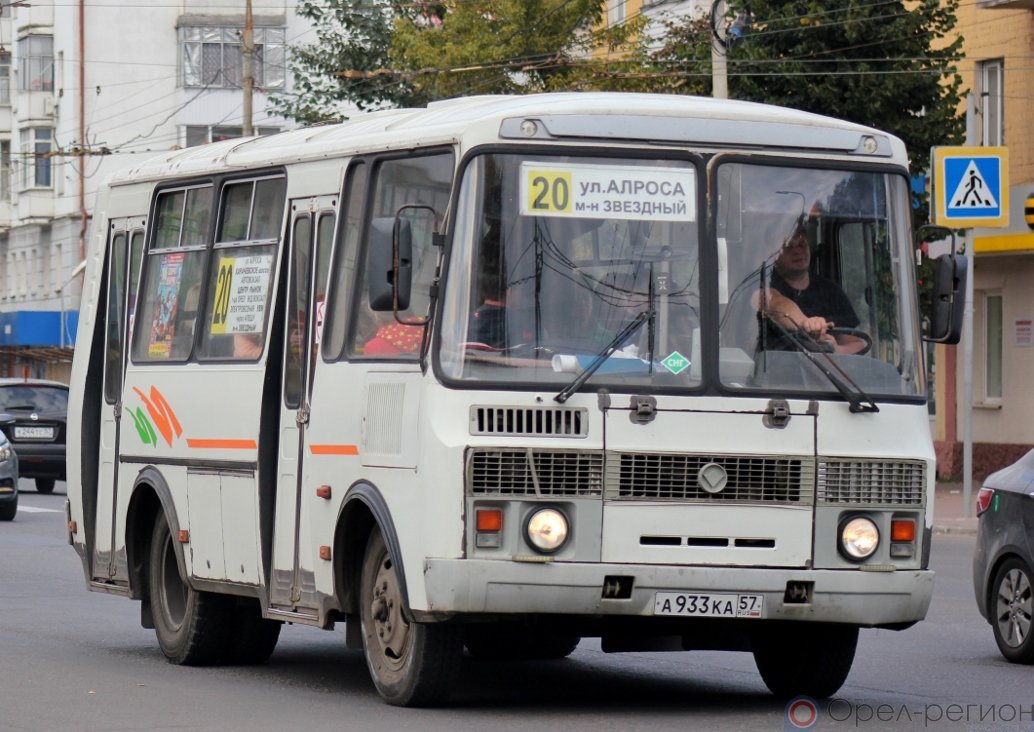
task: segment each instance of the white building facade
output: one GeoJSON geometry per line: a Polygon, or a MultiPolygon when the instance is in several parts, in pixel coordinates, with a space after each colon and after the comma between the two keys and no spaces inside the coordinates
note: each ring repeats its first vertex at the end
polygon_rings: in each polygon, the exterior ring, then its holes
{"type": "MultiPolygon", "coordinates": [[[[27,5],[0,4],[0,376],[66,377],[74,343],[80,294],[80,270],[97,192],[110,174],[163,151],[241,135],[243,126],[242,41],[247,0],[138,0],[123,4],[102,0],[35,0],[27,5]]],[[[266,110],[269,93],[289,92],[291,82],[286,65],[287,45],[311,42],[309,23],[295,14],[295,0],[251,0],[254,33],[252,119],[255,134],[267,134],[296,126],[266,110]]]]}

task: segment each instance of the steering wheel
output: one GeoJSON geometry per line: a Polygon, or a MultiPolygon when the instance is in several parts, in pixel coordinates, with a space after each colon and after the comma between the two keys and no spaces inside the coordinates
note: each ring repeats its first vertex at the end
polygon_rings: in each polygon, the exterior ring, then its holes
{"type": "Polygon", "coordinates": [[[852,355],[864,355],[868,353],[872,346],[872,338],[868,333],[860,329],[854,328],[838,327],[828,328],[826,332],[835,337],[838,335],[844,335],[858,338],[864,342],[863,348],[852,355]]]}

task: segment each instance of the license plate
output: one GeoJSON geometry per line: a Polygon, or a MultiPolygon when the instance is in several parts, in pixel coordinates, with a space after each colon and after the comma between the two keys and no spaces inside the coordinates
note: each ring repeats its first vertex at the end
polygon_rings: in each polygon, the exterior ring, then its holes
{"type": "Polygon", "coordinates": [[[17,439],[54,439],[54,427],[48,426],[39,426],[35,427],[31,426],[14,426],[14,437],[17,439]]]}
{"type": "Polygon", "coordinates": [[[654,615],[668,615],[694,617],[751,618],[762,618],[763,595],[753,594],[724,594],[702,593],[658,592],[655,596],[654,615]]]}

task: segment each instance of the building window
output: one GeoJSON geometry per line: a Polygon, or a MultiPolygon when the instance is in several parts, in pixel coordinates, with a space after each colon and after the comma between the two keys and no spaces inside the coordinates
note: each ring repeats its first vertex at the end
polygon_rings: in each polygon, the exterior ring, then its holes
{"type": "MultiPolygon", "coordinates": [[[[180,27],[181,50],[182,84],[186,87],[240,88],[242,84],[242,48],[241,39],[242,29],[237,27],[190,27],[180,27]]],[[[283,89],[285,81],[285,28],[255,28],[253,32],[254,55],[252,68],[255,86],[267,89],[283,89]]]]}
{"type": "Polygon", "coordinates": [[[53,37],[48,35],[30,35],[18,40],[19,72],[19,91],[52,91],[54,75],[53,37]]]}
{"type": "MultiPolygon", "coordinates": [[[[194,125],[187,125],[185,129],[185,138],[184,147],[190,147],[230,139],[238,138],[243,136],[243,128],[239,126],[228,126],[220,125],[216,126],[194,125]]],[[[278,133],[281,129],[273,127],[255,127],[254,132],[258,135],[270,135],[278,133]]]]}
{"type": "Polygon", "coordinates": [[[626,5],[629,0],[608,0],[607,6],[608,14],[608,25],[612,27],[622,24],[626,21],[626,5]]]}
{"type": "Polygon", "coordinates": [[[10,105],[10,89],[11,57],[10,53],[6,52],[0,52],[0,105],[5,106],[10,105]]]}
{"type": "Polygon", "coordinates": [[[21,183],[21,189],[36,188],[50,188],[52,184],[52,168],[50,155],[53,150],[52,130],[48,128],[32,128],[21,131],[22,178],[21,183]]]}
{"type": "Polygon", "coordinates": [[[9,140],[2,140],[0,143],[0,201],[9,201],[11,197],[10,183],[11,165],[11,145],[9,140]]]}
{"type": "Polygon", "coordinates": [[[1004,108],[1003,81],[1004,65],[1003,60],[997,59],[980,63],[980,71],[981,97],[979,106],[982,118],[982,134],[983,144],[987,146],[1004,146],[1004,108]]]}
{"type": "Polygon", "coordinates": [[[999,403],[1003,394],[1003,374],[1002,367],[1003,345],[1003,299],[1001,294],[989,294],[984,295],[984,331],[985,335],[984,382],[984,401],[988,403],[999,403]]]}

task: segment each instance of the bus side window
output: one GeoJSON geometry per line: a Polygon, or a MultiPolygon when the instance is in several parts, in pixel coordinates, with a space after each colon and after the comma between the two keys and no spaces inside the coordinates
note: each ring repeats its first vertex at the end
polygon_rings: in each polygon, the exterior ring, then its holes
{"type": "MultiPolygon", "coordinates": [[[[394,218],[402,206],[409,204],[428,206],[441,216],[447,208],[454,172],[454,161],[452,151],[442,153],[382,161],[375,170],[374,201],[369,211],[370,218],[394,218]]],[[[423,335],[423,326],[403,324],[397,321],[392,311],[376,312],[370,309],[365,276],[360,278],[361,295],[350,353],[355,356],[410,359],[417,358],[423,335]]],[[[430,302],[430,289],[439,253],[432,243],[436,222],[433,214],[423,207],[402,210],[401,215],[409,221],[412,234],[412,287],[408,310],[398,313],[401,320],[414,319],[427,315],[430,302]]],[[[373,246],[367,220],[365,247],[373,246]]]]}
{"type": "Polygon", "coordinates": [[[282,226],[286,192],[286,180],[281,176],[230,182],[222,190],[218,230],[208,275],[206,302],[200,322],[202,329],[199,354],[202,359],[256,360],[261,356],[264,347],[270,302],[272,277],[282,226]]]}
{"type": "Polygon", "coordinates": [[[351,287],[355,269],[356,253],[362,219],[362,205],[366,188],[366,177],[367,165],[361,161],[349,168],[346,177],[342,199],[343,205],[340,224],[342,231],[330,265],[328,301],[321,347],[324,359],[333,361],[341,358],[344,347],[352,294],[351,287]]]}
{"type": "Polygon", "coordinates": [[[159,192],[155,207],[154,226],[144,265],[143,281],[133,331],[133,357],[135,361],[184,361],[189,358],[193,341],[199,289],[205,264],[207,240],[211,214],[212,185],[204,185],[159,192]]]}

